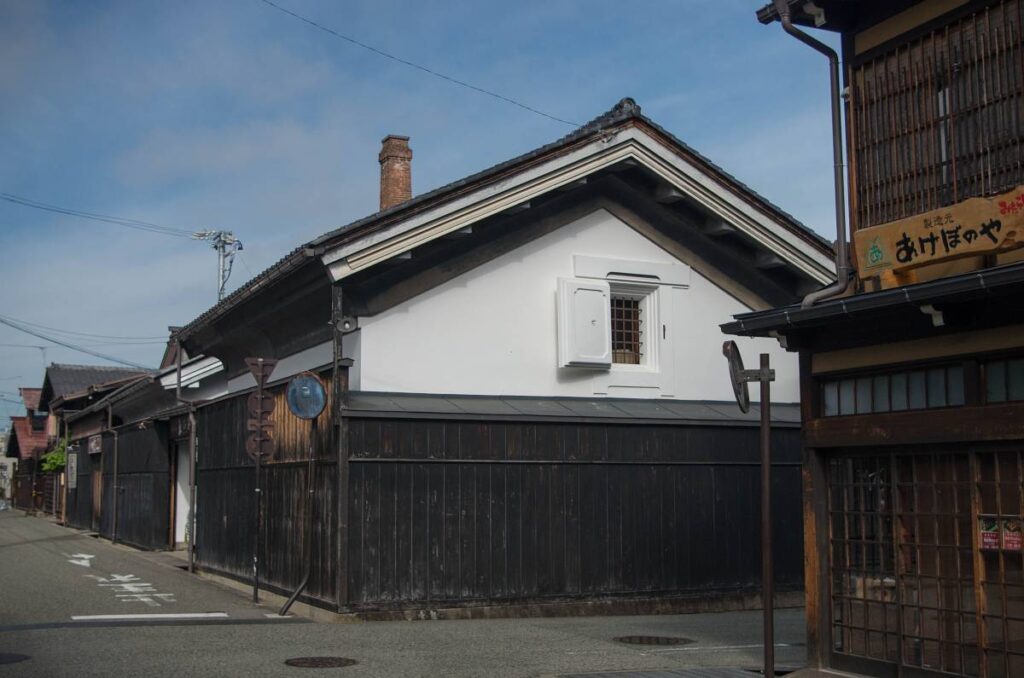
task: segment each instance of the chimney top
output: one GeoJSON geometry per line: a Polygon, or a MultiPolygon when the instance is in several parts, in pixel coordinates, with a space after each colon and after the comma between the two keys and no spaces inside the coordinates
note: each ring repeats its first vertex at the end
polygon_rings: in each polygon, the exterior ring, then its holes
{"type": "Polygon", "coordinates": [[[413,154],[408,144],[409,137],[391,134],[383,138],[379,158],[381,167],[380,184],[380,210],[382,211],[411,199],[412,195],[411,186],[411,162],[413,154]]]}

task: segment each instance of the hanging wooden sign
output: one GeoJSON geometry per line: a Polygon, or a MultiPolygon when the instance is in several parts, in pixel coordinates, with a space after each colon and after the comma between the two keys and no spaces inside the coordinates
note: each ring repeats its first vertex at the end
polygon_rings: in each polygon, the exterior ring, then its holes
{"type": "Polygon", "coordinates": [[[927,212],[904,219],[859,230],[854,235],[857,253],[858,274],[863,278],[875,276],[887,271],[898,272],[934,263],[1010,250],[1024,245],[1024,184],[1007,193],[990,198],[972,198],[951,206],[927,212]]]}

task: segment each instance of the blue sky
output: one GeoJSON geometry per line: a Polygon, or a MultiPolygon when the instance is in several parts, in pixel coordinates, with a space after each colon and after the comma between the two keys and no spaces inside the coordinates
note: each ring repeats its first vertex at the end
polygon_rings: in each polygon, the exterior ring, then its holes
{"type": "MultiPolygon", "coordinates": [[[[310,27],[256,0],[209,2],[54,2],[7,0],[0,7],[0,191],[67,207],[190,229],[232,229],[246,246],[229,285],[232,289],[303,241],[377,210],[378,142],[388,132],[411,136],[414,193],[424,192],[554,140],[572,128],[382,58],[310,27]]],[[[281,5],[383,50],[512,98],[570,121],[583,123],[608,109],[624,95],[635,98],[648,116],[826,237],[833,238],[827,70],[824,59],[753,16],[763,0],[676,1],[528,0],[516,2],[278,1],[281,5]]],[[[61,329],[116,336],[165,336],[167,326],[184,324],[213,304],[216,255],[203,243],[120,228],[0,202],[0,314],[61,329]]],[[[42,351],[2,344],[43,345],[48,343],[0,326],[0,399],[42,381],[42,351]]],[[[78,342],[134,362],[156,365],[163,348],[160,344],[104,345],[100,338],[78,342]]],[[[103,361],[51,345],[45,361],[84,363],[103,361]]],[[[0,426],[18,407],[0,400],[0,426]]]]}

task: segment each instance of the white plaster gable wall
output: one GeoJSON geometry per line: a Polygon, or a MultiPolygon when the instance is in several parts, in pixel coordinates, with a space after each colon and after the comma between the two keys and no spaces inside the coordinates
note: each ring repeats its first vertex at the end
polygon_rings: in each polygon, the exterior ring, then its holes
{"type": "MultiPolygon", "coordinates": [[[[582,397],[670,397],[678,399],[733,400],[721,347],[725,337],[718,328],[735,314],[750,310],[694,270],[688,289],[660,287],[668,306],[666,335],[671,335],[671,355],[661,355],[658,362],[666,377],[644,388],[616,387],[616,374],[601,369],[557,368],[556,279],[574,276],[574,254],[662,264],[678,263],[674,257],[603,209],[588,215],[374,317],[361,318],[359,336],[360,390],[424,393],[582,397]]],[[[778,379],[773,386],[773,401],[798,402],[796,357],[787,353],[771,340],[745,338],[737,341],[749,367],[757,361],[758,352],[769,352],[778,379]]]]}
{"type": "MultiPolygon", "coordinates": [[[[270,377],[270,382],[276,382],[304,371],[318,369],[332,362],[333,354],[333,346],[331,342],[325,342],[286,357],[279,360],[270,377]]],[[[234,393],[256,386],[256,382],[251,373],[247,372],[228,380],[226,393],[234,393]]]]}

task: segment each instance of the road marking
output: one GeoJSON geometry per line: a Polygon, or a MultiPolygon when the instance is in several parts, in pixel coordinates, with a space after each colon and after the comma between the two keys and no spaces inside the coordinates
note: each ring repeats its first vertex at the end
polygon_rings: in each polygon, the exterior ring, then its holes
{"type": "MultiPolygon", "coordinates": [[[[763,644],[748,644],[744,645],[712,646],[691,646],[658,650],[651,650],[648,652],[655,653],[684,652],[703,651],[721,651],[762,648],[763,644]]],[[[784,648],[793,647],[793,645],[786,643],[776,643],[773,647],[780,648],[784,648]]]]}
{"type": "Polygon", "coordinates": [[[113,620],[120,621],[164,619],[192,619],[215,618],[227,618],[229,614],[221,612],[210,612],[206,613],[160,613],[88,615],[71,616],[72,621],[109,621],[113,620]]]}
{"type": "Polygon", "coordinates": [[[91,559],[95,558],[95,556],[90,554],[79,553],[77,554],[64,554],[68,559],[69,563],[85,567],[91,567],[91,559]]]}
{"type": "Polygon", "coordinates": [[[137,576],[130,574],[112,574],[108,577],[101,577],[97,575],[88,574],[83,576],[96,580],[100,588],[109,588],[121,602],[140,602],[152,607],[161,607],[161,602],[168,603],[176,603],[175,595],[171,593],[159,593],[152,583],[141,581],[137,576]]]}

